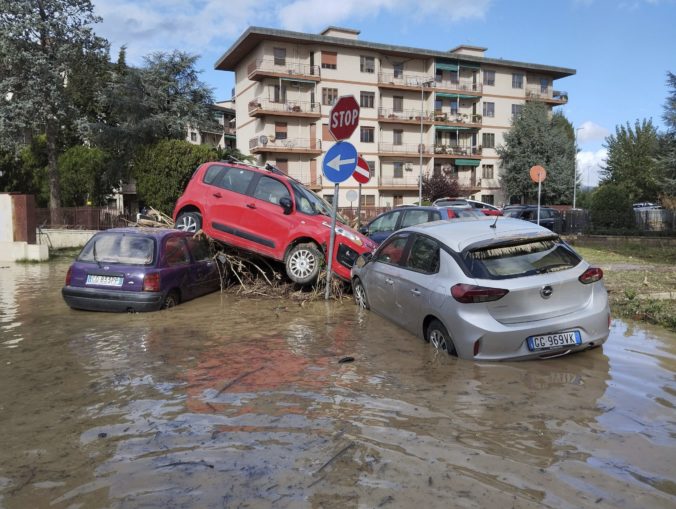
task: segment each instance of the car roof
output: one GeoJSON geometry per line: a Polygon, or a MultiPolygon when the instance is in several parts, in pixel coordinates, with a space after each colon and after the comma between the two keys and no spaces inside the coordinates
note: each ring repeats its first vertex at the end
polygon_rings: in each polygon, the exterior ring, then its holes
{"type": "Polygon", "coordinates": [[[111,233],[136,234],[160,238],[173,234],[184,236],[191,236],[195,234],[171,228],[138,227],[123,227],[121,228],[113,228],[99,232],[96,234],[111,233]]]}
{"type": "Polygon", "coordinates": [[[456,252],[460,252],[470,246],[477,244],[506,242],[523,238],[551,237],[556,235],[549,230],[538,225],[518,219],[495,216],[479,220],[461,218],[453,221],[438,221],[412,226],[399,231],[413,231],[429,235],[439,240],[456,252]]]}

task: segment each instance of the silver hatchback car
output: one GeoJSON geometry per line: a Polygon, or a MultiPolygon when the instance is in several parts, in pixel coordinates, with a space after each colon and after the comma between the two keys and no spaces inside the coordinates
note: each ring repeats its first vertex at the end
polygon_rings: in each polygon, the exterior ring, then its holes
{"type": "Polygon", "coordinates": [[[610,312],[601,268],[592,267],[554,233],[542,227],[515,219],[497,217],[479,221],[437,221],[400,230],[387,239],[373,254],[362,255],[352,269],[352,285],[356,303],[363,308],[370,309],[417,335],[421,335],[436,348],[465,359],[486,360],[510,360],[554,357],[603,345],[609,334],[610,312]]]}

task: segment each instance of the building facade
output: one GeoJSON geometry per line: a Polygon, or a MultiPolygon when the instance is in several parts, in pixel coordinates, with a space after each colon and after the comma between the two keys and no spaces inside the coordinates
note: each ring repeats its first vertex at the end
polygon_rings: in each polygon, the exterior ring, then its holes
{"type": "MultiPolygon", "coordinates": [[[[349,140],[368,163],[371,170],[371,181],[362,187],[362,205],[388,207],[418,201],[419,175],[439,172],[456,179],[469,197],[497,205],[504,202],[499,183],[499,161],[496,151],[511,124],[511,120],[529,100],[542,101],[551,108],[568,102],[567,93],[554,90],[554,80],[575,74],[573,69],[484,57],[486,47],[460,46],[446,52],[387,45],[361,41],[357,30],[329,27],[319,35],[250,27],[216,63],[216,69],[235,72],[235,107],[237,126],[237,147],[242,153],[256,156],[260,163],[270,162],[327,198],[333,199],[334,185],[323,177],[321,170],[323,155],[335,142],[328,129],[328,115],[338,96],[353,95],[361,105],[360,124],[349,140]]],[[[340,185],[340,205],[347,205],[344,193],[359,186],[352,178],[340,185]]]]}
{"type": "Polygon", "coordinates": [[[232,148],[236,148],[236,114],[233,101],[224,101],[213,104],[210,109],[214,120],[214,127],[210,129],[196,129],[189,126],[188,129],[186,140],[194,144],[204,144],[223,149],[232,148]]]}

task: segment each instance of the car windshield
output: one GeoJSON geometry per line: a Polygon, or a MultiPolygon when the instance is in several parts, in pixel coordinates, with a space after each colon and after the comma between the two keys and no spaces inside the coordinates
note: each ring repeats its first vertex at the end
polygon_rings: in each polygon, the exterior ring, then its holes
{"type": "Polygon", "coordinates": [[[102,263],[113,263],[129,265],[149,265],[153,263],[154,239],[134,234],[118,233],[102,233],[94,236],[86,245],[78,257],[78,261],[102,263]]]}
{"type": "MultiPolygon", "coordinates": [[[[292,181],[291,184],[294,191],[297,210],[303,213],[313,215],[320,214],[325,215],[330,217],[332,213],[333,207],[324,199],[312,191],[292,181]]],[[[337,216],[337,220],[342,223],[347,225],[348,223],[347,219],[338,213],[337,216]]]]}
{"type": "Polygon", "coordinates": [[[503,213],[505,217],[513,217],[517,218],[521,215],[522,211],[521,209],[512,209],[510,210],[503,210],[503,213]]]}
{"type": "Polygon", "coordinates": [[[488,279],[503,279],[534,275],[565,270],[577,266],[581,260],[576,254],[563,243],[557,240],[539,240],[525,242],[514,245],[488,246],[468,251],[464,256],[464,260],[473,277],[488,279]]]}

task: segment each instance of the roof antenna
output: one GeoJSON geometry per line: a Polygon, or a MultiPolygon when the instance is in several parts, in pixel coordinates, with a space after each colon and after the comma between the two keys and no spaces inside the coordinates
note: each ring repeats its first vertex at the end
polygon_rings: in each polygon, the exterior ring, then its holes
{"type": "Polygon", "coordinates": [[[497,222],[500,216],[498,215],[496,215],[494,223],[491,226],[490,224],[490,228],[494,228],[495,230],[497,222]]]}

